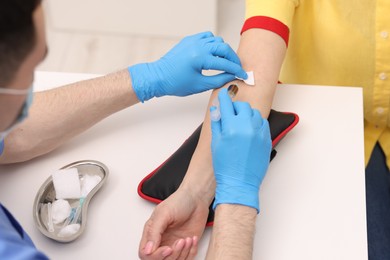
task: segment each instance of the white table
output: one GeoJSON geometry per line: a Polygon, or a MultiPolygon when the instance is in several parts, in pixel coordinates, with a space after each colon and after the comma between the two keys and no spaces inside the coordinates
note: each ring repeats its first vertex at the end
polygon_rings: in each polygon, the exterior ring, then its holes
{"type": "MultiPolygon", "coordinates": [[[[137,193],[137,186],[141,179],[171,155],[202,121],[209,93],[183,98],[166,97],[152,100],[115,114],[52,153],[26,163],[0,167],[0,201],[9,208],[31,236],[37,246],[53,259],[136,259],[138,246],[144,224],[152,212],[154,205],[140,198],[137,193]],[[53,171],[69,163],[85,159],[93,159],[106,163],[111,173],[105,185],[93,198],[89,207],[88,223],[84,234],[77,240],[68,244],[61,244],[44,237],[34,226],[32,211],[33,200],[40,186],[53,171]]],[[[358,88],[291,85],[279,85],[273,108],[282,111],[291,111],[300,115],[300,122],[277,147],[278,154],[272,162],[261,188],[261,212],[258,218],[254,250],[254,259],[299,260],[327,259],[338,260],[352,259],[357,260],[367,259],[363,138],[362,90],[358,88]]],[[[68,74],[37,72],[35,87],[39,90],[90,77],[94,75],[68,74]]],[[[204,258],[212,228],[208,228],[200,244],[199,260],[204,258]]]]}

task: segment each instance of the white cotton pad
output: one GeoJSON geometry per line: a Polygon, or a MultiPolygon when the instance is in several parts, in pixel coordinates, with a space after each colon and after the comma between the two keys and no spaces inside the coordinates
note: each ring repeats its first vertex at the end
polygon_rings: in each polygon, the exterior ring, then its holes
{"type": "Polygon", "coordinates": [[[240,78],[236,77],[237,79],[242,80],[248,85],[252,85],[251,86],[255,85],[254,75],[253,71],[247,71],[248,78],[245,80],[244,80],[240,78]]]}
{"type": "Polygon", "coordinates": [[[99,176],[95,175],[91,175],[85,174],[87,175],[84,175],[81,181],[81,195],[82,197],[86,197],[91,190],[103,179],[99,176]]]}
{"type": "Polygon", "coordinates": [[[56,199],[76,199],[80,198],[81,193],[80,192],[80,183],[79,176],[77,168],[68,168],[70,169],[65,169],[59,170],[53,173],[52,176],[53,183],[56,194],[56,199]]]}
{"type": "Polygon", "coordinates": [[[62,223],[66,218],[68,218],[71,212],[71,207],[68,201],[61,199],[57,200],[55,200],[52,204],[52,210],[51,214],[53,223],[56,224],[62,223]]]}
{"type": "Polygon", "coordinates": [[[58,234],[59,237],[68,237],[73,235],[78,232],[80,228],[80,224],[70,224],[63,228],[62,228],[58,234]]]}
{"type": "Polygon", "coordinates": [[[253,85],[251,86],[255,85],[254,75],[253,71],[249,71],[248,73],[247,71],[248,78],[245,80],[243,81],[248,85],[253,85]]]}

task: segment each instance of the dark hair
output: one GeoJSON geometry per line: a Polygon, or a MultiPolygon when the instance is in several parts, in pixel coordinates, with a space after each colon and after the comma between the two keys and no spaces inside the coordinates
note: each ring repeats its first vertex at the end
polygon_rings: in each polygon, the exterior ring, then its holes
{"type": "MultiPolygon", "coordinates": [[[[31,51],[35,45],[36,40],[35,33],[35,26],[33,20],[33,13],[37,6],[40,4],[41,0],[0,0],[0,84],[8,84],[14,77],[18,69],[26,57],[31,51]]],[[[2,85],[1,87],[6,87],[2,85]]]]}

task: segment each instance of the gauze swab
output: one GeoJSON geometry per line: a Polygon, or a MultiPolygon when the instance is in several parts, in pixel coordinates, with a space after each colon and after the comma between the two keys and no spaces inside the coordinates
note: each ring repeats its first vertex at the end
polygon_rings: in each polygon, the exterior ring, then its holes
{"type": "Polygon", "coordinates": [[[243,81],[248,85],[254,86],[255,84],[254,75],[253,71],[247,71],[248,78],[245,80],[241,78],[235,77],[238,79],[243,81]]]}

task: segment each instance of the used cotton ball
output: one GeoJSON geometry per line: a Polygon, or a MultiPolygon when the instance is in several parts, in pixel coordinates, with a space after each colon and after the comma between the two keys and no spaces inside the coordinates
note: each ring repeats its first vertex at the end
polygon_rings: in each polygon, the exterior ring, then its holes
{"type": "Polygon", "coordinates": [[[68,201],[63,199],[58,199],[60,200],[55,200],[52,204],[52,213],[51,211],[52,216],[52,220],[54,224],[58,224],[63,222],[66,218],[68,218],[71,212],[71,207],[68,201]]]}
{"type": "Polygon", "coordinates": [[[86,197],[91,190],[99,183],[100,183],[102,179],[100,176],[95,175],[91,175],[85,174],[87,175],[84,175],[81,181],[81,195],[82,197],[86,197]]]}
{"type": "Polygon", "coordinates": [[[62,228],[58,234],[59,237],[68,237],[73,235],[78,232],[80,228],[80,224],[71,224],[67,226],[63,228],[62,228]]]}

